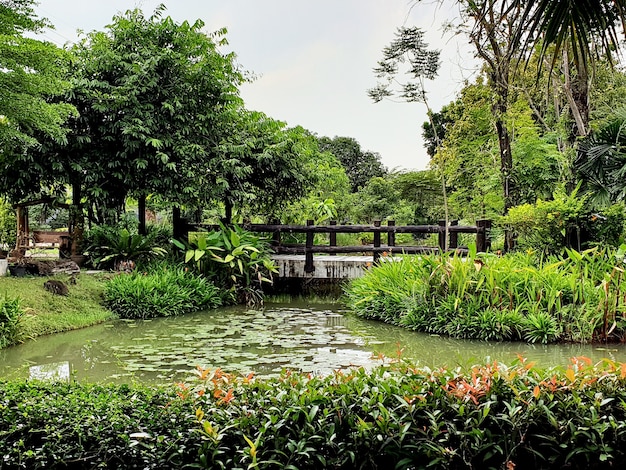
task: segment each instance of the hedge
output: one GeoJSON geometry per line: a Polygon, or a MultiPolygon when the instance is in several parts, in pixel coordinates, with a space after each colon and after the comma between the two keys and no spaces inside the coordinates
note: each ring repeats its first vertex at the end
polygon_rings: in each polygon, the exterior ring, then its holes
{"type": "Polygon", "coordinates": [[[352,369],[320,378],[286,372],[276,379],[237,378],[220,370],[198,370],[198,381],[173,388],[154,389],[137,386],[25,383],[0,383],[0,455],[4,455],[0,468],[169,468],[414,469],[423,468],[462,469],[623,468],[626,463],[626,365],[607,361],[593,366],[586,358],[576,358],[568,368],[541,371],[523,361],[509,367],[494,362],[467,369],[422,369],[403,362],[388,363],[372,370],[352,369]]]}

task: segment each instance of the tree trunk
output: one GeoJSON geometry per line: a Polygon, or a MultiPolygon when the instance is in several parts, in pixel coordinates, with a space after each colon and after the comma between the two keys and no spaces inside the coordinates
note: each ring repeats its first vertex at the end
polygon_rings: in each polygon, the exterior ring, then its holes
{"type": "Polygon", "coordinates": [[[84,232],[84,216],[81,203],[82,195],[80,183],[72,183],[72,204],[69,211],[70,221],[71,251],[71,255],[78,255],[82,254],[82,244],[84,232]]]}
{"type": "Polygon", "coordinates": [[[577,66],[576,75],[572,77],[567,49],[563,49],[563,70],[565,82],[563,88],[565,94],[567,98],[574,122],[574,126],[570,136],[570,143],[573,145],[578,137],[584,137],[588,135],[589,127],[589,105],[588,101],[589,95],[589,82],[587,72],[583,65],[577,66]]]}
{"type": "Polygon", "coordinates": [[[181,217],[181,211],[179,207],[173,207],[172,212],[173,238],[182,242],[187,243],[188,241],[188,232],[186,220],[181,217]]]}
{"type": "Polygon", "coordinates": [[[227,199],[225,202],[225,215],[223,221],[224,225],[230,225],[232,222],[233,205],[231,201],[227,199]]]}
{"type": "Polygon", "coordinates": [[[146,221],[146,196],[143,194],[138,197],[138,219],[139,223],[138,228],[138,233],[145,236],[147,234],[146,221]]]}
{"type": "MultiPolygon", "coordinates": [[[[509,64],[504,62],[504,60],[500,60],[497,67],[492,70],[491,75],[496,98],[493,108],[495,120],[495,124],[499,145],[501,174],[503,190],[504,206],[504,214],[506,215],[511,207],[514,207],[518,203],[517,187],[513,175],[513,162],[511,144],[511,137],[505,121],[508,110],[509,68],[509,64]]],[[[505,234],[504,251],[510,251],[514,246],[513,234],[508,231],[505,234]]]]}

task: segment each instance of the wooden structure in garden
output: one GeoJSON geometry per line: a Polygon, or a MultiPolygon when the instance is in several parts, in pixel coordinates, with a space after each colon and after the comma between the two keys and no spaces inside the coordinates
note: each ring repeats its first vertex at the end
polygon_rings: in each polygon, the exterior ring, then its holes
{"type": "MultiPolygon", "coordinates": [[[[309,220],[306,225],[261,224],[244,224],[243,228],[253,232],[269,234],[272,241],[271,246],[275,253],[273,257],[279,268],[279,277],[337,279],[358,277],[373,263],[379,261],[380,257],[401,254],[414,254],[453,251],[463,254],[467,252],[467,248],[458,246],[458,233],[475,234],[477,251],[484,252],[490,248],[491,220],[478,220],[474,226],[460,226],[457,221],[451,221],[447,228],[444,220],[437,225],[396,226],[394,221],[389,221],[384,225],[377,221],[370,225],[340,225],[331,221],[329,225],[315,225],[309,220]],[[395,239],[397,233],[420,234],[438,234],[438,246],[397,246],[395,239]],[[372,243],[363,244],[358,246],[337,246],[337,233],[364,233],[372,235],[372,243]],[[306,237],[305,244],[291,244],[283,243],[281,236],[287,233],[303,233],[306,237]],[[324,245],[314,244],[316,234],[328,234],[329,243],[324,245]]],[[[205,224],[186,224],[185,232],[201,230],[220,230],[217,226],[205,224]]]]}
{"type": "MultiPolygon", "coordinates": [[[[40,249],[59,249],[59,258],[69,258],[71,254],[71,244],[72,236],[71,229],[68,231],[52,231],[30,230],[28,211],[29,207],[36,205],[51,202],[48,200],[38,200],[29,202],[17,204],[14,206],[16,210],[17,228],[16,244],[15,248],[10,254],[11,257],[20,258],[24,256],[27,250],[40,249]]],[[[66,204],[60,207],[67,208],[66,204]]]]}

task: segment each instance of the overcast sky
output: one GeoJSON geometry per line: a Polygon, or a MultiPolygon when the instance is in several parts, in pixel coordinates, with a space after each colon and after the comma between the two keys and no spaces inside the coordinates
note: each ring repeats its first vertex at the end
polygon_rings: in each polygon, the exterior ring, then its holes
{"type": "Polygon", "coordinates": [[[380,58],[383,47],[389,44],[398,26],[418,26],[424,30],[430,47],[442,50],[442,66],[437,80],[426,84],[430,103],[435,111],[455,99],[465,79],[473,79],[475,68],[472,51],[463,39],[452,39],[442,31],[441,23],[455,14],[455,9],[441,8],[438,3],[426,0],[411,9],[409,0],[104,0],[39,0],[38,13],[52,22],[56,28],[42,37],[60,45],[77,40],[77,31],[103,30],[115,14],[140,6],[147,16],[162,2],[167,8],[166,13],[177,21],[203,19],[207,33],[224,27],[228,29],[229,50],[235,51],[239,63],[258,77],[253,83],[242,85],[241,94],[248,109],[260,111],[291,126],[299,125],[321,136],[342,136],[355,138],[363,149],[379,153],[384,165],[391,169],[426,169],[428,160],[421,138],[421,125],[427,119],[424,104],[384,102],[374,104],[365,92],[377,83],[372,70],[380,58]]]}

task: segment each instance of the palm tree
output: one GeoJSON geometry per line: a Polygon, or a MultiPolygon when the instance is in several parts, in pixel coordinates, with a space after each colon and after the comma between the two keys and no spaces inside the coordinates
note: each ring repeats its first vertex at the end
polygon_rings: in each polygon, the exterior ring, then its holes
{"type": "Polygon", "coordinates": [[[596,207],[600,207],[626,200],[626,187],[624,183],[626,179],[626,109],[617,112],[615,118],[597,132],[582,141],[578,149],[578,156],[575,166],[580,178],[584,184],[584,189],[592,195],[592,201],[596,207]]]}
{"type": "Polygon", "coordinates": [[[589,132],[589,113],[588,105],[590,68],[595,57],[602,55],[612,63],[613,54],[618,48],[619,38],[618,25],[621,24],[626,33],[626,0],[538,0],[534,1],[520,0],[513,0],[513,5],[523,9],[523,19],[514,37],[514,43],[519,44],[521,51],[526,52],[539,44],[540,64],[552,53],[550,68],[554,67],[558,60],[562,57],[566,83],[564,88],[576,125],[576,133],[571,137],[586,136],[589,132]],[[570,74],[569,61],[573,62],[576,74],[570,74]]]}

